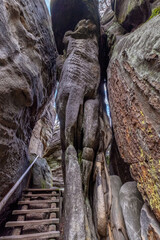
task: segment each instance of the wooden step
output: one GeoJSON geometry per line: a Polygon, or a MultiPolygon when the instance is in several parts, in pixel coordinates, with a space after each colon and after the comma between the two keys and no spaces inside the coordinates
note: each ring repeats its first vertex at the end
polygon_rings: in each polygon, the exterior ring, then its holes
{"type": "Polygon", "coordinates": [[[56,200],[28,200],[20,201],[19,200],[18,205],[27,205],[36,204],[40,204],[55,203],[59,203],[59,199],[54,199],[56,200]]]}
{"type": "Polygon", "coordinates": [[[26,197],[50,197],[59,196],[59,193],[53,193],[51,194],[24,194],[21,196],[26,197]]]}
{"type": "Polygon", "coordinates": [[[59,208],[48,208],[44,209],[34,209],[20,210],[15,210],[11,213],[14,215],[30,214],[41,213],[48,213],[55,212],[59,212],[59,208]]]}
{"type": "Polygon", "coordinates": [[[24,192],[46,192],[59,191],[59,188],[57,187],[53,187],[49,189],[25,189],[24,192]]]}
{"type": "Polygon", "coordinates": [[[38,220],[24,221],[15,221],[7,222],[5,226],[6,227],[17,227],[29,225],[42,225],[57,224],[59,223],[59,219],[58,218],[55,218],[51,219],[38,220]]]}
{"type": "Polygon", "coordinates": [[[60,232],[58,231],[52,231],[50,232],[39,233],[33,234],[18,235],[12,236],[8,236],[0,237],[0,240],[19,240],[17,239],[26,240],[40,239],[53,238],[59,238],[60,236],[60,232]]]}

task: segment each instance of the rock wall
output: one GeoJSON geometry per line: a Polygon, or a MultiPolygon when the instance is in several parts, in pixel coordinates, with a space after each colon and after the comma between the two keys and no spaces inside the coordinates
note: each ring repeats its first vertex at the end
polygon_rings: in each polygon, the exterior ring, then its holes
{"type": "MultiPolygon", "coordinates": [[[[142,195],[144,200],[148,203],[159,221],[160,221],[160,178],[159,180],[160,164],[159,162],[160,156],[160,85],[159,65],[160,59],[160,55],[159,51],[160,45],[159,37],[160,33],[159,27],[160,21],[160,17],[158,14],[140,26],[131,33],[124,36],[122,32],[114,42],[112,49],[111,57],[108,69],[108,85],[109,99],[115,137],[121,156],[125,162],[129,163],[132,176],[137,182],[138,188],[142,195]]],[[[112,34],[112,38],[117,37],[117,33],[113,31],[112,34]]],[[[107,35],[111,33],[110,28],[106,28],[107,35]]],[[[134,22],[134,18],[129,20],[134,22]]],[[[113,21],[110,25],[113,26],[113,21]]]]}
{"type": "Polygon", "coordinates": [[[30,141],[29,147],[29,151],[31,154],[35,154],[39,156],[39,157],[43,157],[44,153],[49,146],[51,142],[53,137],[54,127],[56,115],[56,111],[54,106],[55,100],[55,98],[53,98],[45,108],[44,112],[41,117],[37,122],[32,132],[32,135],[30,141]]]}
{"type": "Polygon", "coordinates": [[[45,4],[43,0],[36,1],[28,0],[2,0],[0,6],[0,29],[1,33],[0,48],[0,130],[1,134],[0,145],[0,152],[1,156],[0,163],[0,186],[0,198],[2,198],[23,173],[28,165],[28,147],[31,133],[36,121],[38,120],[46,104],[51,98],[53,95],[55,84],[55,80],[54,76],[55,72],[55,59],[56,55],[53,36],[49,14],[45,4]]]}
{"type": "Polygon", "coordinates": [[[53,186],[59,186],[63,187],[64,185],[63,175],[62,168],[63,163],[62,162],[62,151],[60,135],[60,128],[59,123],[55,125],[54,124],[54,129],[52,138],[49,145],[44,153],[44,157],[47,161],[50,167],[53,174],[53,186]]]}

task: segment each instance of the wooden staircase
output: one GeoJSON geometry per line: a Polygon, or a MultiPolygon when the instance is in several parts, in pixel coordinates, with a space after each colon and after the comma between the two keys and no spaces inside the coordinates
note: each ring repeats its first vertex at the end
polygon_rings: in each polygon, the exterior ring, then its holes
{"type": "Polygon", "coordinates": [[[55,240],[59,239],[60,235],[59,226],[59,220],[61,216],[62,204],[62,193],[61,189],[55,187],[51,189],[27,189],[23,192],[22,199],[18,203],[17,209],[12,212],[12,216],[16,217],[16,221],[10,221],[6,223],[5,228],[12,228],[12,232],[11,236],[6,236],[0,237],[0,240],[13,240],[11,239],[19,240],[17,239],[29,240],[50,239],[55,240]]]}

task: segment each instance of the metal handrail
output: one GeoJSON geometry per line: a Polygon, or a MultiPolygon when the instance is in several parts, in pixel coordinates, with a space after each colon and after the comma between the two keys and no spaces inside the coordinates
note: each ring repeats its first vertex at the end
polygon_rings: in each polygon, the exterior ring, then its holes
{"type": "Polygon", "coordinates": [[[20,178],[11,189],[1,201],[0,204],[0,213],[1,211],[6,204],[7,202],[18,187],[21,183],[25,177],[29,172],[30,170],[37,160],[39,156],[37,156],[31,164],[20,178]]]}

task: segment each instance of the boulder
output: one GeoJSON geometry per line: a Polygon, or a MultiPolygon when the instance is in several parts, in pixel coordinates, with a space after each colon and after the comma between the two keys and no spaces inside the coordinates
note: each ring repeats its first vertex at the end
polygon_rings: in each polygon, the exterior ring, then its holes
{"type": "Polygon", "coordinates": [[[112,1],[112,6],[114,10],[119,23],[128,31],[130,31],[146,21],[150,16],[151,14],[151,9],[150,5],[149,0],[142,0],[138,1],[128,0],[116,0],[112,1]]]}
{"type": "Polygon", "coordinates": [[[115,137],[121,157],[131,165],[130,168],[132,176],[138,183],[138,188],[142,195],[144,200],[147,201],[159,221],[160,221],[160,180],[159,176],[160,168],[160,136],[160,126],[159,122],[160,116],[160,77],[159,73],[160,61],[159,63],[160,56],[159,52],[160,42],[159,34],[160,16],[156,16],[128,35],[124,36],[115,46],[108,68],[108,87],[110,107],[115,137]]]}
{"type": "Polygon", "coordinates": [[[65,192],[64,215],[65,219],[64,232],[64,240],[75,240],[73,239],[81,240],[85,240],[86,238],[85,225],[85,217],[84,200],[82,186],[81,181],[82,183],[80,166],[78,162],[77,155],[76,151],[73,146],[70,145],[67,149],[66,152],[65,157],[66,169],[65,167],[66,173],[65,172],[66,177],[65,192]]]}
{"type": "Polygon", "coordinates": [[[139,192],[137,188],[136,182],[127,182],[121,187],[119,195],[120,199],[120,203],[122,210],[125,223],[129,239],[130,240],[141,240],[141,236],[140,217],[140,213],[143,205],[143,201],[139,192]]]}
{"type": "Polygon", "coordinates": [[[142,240],[159,240],[160,238],[160,225],[156,218],[155,217],[153,213],[147,205],[145,202],[141,211],[140,221],[141,225],[141,236],[142,240]]]}
{"type": "Polygon", "coordinates": [[[99,20],[98,5],[98,1],[96,0],[51,0],[51,7],[52,23],[57,47],[59,54],[63,54],[64,47],[63,40],[64,35],[68,30],[72,30],[73,31],[80,20],[85,19],[90,19],[94,23],[97,25],[97,29],[99,29],[99,20]]]}
{"type": "Polygon", "coordinates": [[[110,177],[111,186],[112,198],[111,209],[110,218],[112,233],[115,240],[128,240],[128,238],[124,221],[122,211],[120,204],[120,200],[119,193],[122,185],[121,178],[120,180],[119,176],[113,175],[111,176],[110,177]]]}
{"type": "Polygon", "coordinates": [[[106,207],[107,203],[105,203],[104,193],[103,189],[102,174],[102,163],[99,161],[97,161],[96,164],[96,171],[97,175],[96,176],[96,180],[94,186],[94,197],[93,201],[94,207],[93,211],[94,215],[94,220],[98,233],[101,237],[105,237],[107,234],[107,211],[106,207]]]}
{"type": "MultiPolygon", "coordinates": [[[[32,169],[32,184],[33,188],[49,188],[53,187],[53,182],[52,173],[50,168],[46,160],[47,159],[41,158],[39,157],[34,165],[32,169]]],[[[30,159],[31,163],[35,158],[36,156],[34,153],[33,155],[31,155],[30,159]]]]}
{"type": "MultiPolygon", "coordinates": [[[[28,0],[12,0],[8,1],[2,0],[0,6],[0,31],[1,35],[0,46],[0,128],[1,137],[0,142],[0,152],[1,156],[0,163],[0,186],[0,199],[5,195],[24,172],[29,165],[28,156],[28,147],[33,127],[38,120],[46,105],[53,95],[56,83],[54,75],[55,73],[55,62],[56,54],[53,34],[51,28],[51,23],[47,8],[43,0],[36,1],[28,0]]],[[[22,191],[20,186],[15,197],[22,191]]],[[[15,198],[13,196],[11,200],[12,202],[15,198]]]]}

